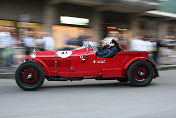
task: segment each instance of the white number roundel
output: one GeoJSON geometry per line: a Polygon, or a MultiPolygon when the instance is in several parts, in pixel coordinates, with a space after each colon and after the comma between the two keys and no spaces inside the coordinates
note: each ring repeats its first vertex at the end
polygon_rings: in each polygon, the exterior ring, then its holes
{"type": "Polygon", "coordinates": [[[64,58],[66,58],[70,56],[72,53],[72,51],[59,51],[56,53],[59,57],[64,58]]]}

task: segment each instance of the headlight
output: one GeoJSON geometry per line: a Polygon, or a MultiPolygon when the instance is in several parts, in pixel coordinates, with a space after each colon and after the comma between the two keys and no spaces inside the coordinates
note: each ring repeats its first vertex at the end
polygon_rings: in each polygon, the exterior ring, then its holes
{"type": "Polygon", "coordinates": [[[34,47],[33,53],[32,51],[31,57],[36,58],[36,52],[34,47]]]}
{"type": "Polygon", "coordinates": [[[36,54],[31,54],[31,57],[36,58],[36,54]]]}

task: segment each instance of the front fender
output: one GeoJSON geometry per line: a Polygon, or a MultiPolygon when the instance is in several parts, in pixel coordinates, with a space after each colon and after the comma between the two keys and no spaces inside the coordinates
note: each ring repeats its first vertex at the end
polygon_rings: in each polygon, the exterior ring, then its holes
{"type": "Polygon", "coordinates": [[[45,72],[45,76],[49,76],[50,78],[50,74],[48,69],[46,65],[42,60],[28,56],[25,57],[19,60],[20,61],[26,60],[27,61],[34,61],[35,59],[35,62],[42,66],[42,67],[45,72]]]}

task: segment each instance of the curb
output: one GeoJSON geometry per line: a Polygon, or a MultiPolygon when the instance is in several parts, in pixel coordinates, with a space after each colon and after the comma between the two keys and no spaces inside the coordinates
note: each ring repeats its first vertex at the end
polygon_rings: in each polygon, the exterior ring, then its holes
{"type": "Polygon", "coordinates": [[[6,79],[15,78],[15,74],[13,73],[0,73],[0,79],[6,79]]]}
{"type": "Polygon", "coordinates": [[[176,69],[176,65],[164,65],[162,66],[158,66],[158,70],[171,70],[176,69]]]}
{"type": "MultiPolygon", "coordinates": [[[[162,66],[158,66],[157,70],[158,68],[158,71],[171,70],[176,69],[176,65],[164,65],[162,66]]],[[[0,73],[0,79],[14,79],[15,78],[15,74],[13,73],[0,73]]]]}

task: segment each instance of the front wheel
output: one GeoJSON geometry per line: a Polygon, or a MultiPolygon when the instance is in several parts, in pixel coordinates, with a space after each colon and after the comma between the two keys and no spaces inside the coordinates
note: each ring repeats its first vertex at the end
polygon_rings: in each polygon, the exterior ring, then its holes
{"type": "Polygon", "coordinates": [[[22,64],[21,64],[16,71],[15,75],[15,79],[18,86],[23,89],[26,90],[34,90],[38,88],[44,83],[45,75],[43,68],[38,64],[33,62],[26,62],[22,64]]]}
{"type": "Polygon", "coordinates": [[[133,86],[140,87],[148,85],[152,80],[154,75],[154,71],[152,65],[149,63],[145,61],[141,60],[137,61],[131,64],[129,68],[128,67],[127,76],[131,85],[133,86]]]}

